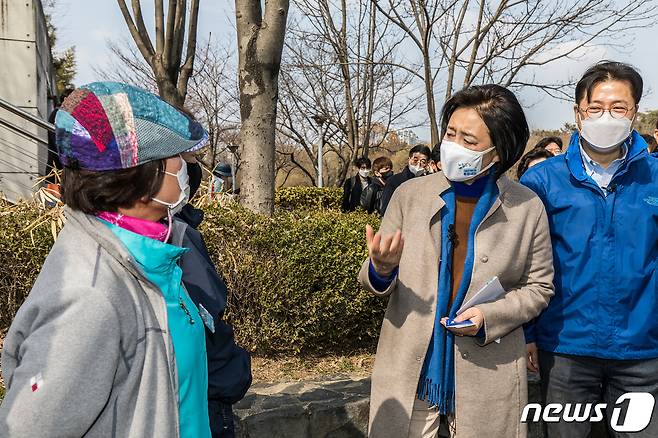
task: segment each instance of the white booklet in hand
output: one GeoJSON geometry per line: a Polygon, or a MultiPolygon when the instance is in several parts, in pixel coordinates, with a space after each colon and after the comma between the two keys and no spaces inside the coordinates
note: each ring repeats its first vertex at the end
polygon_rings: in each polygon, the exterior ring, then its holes
{"type": "Polygon", "coordinates": [[[495,276],[488,282],[466,302],[459,309],[456,314],[458,315],[470,308],[477,305],[494,301],[503,295],[505,291],[497,276],[495,276]]]}

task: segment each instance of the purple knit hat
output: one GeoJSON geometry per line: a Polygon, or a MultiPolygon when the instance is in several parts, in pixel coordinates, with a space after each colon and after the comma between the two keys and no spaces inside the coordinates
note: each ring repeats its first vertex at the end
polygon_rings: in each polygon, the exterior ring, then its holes
{"type": "Polygon", "coordinates": [[[204,147],[208,139],[208,134],[200,124],[150,92],[126,84],[111,82],[96,82],[78,88],[66,98],[56,115],[56,141],[61,162],[64,166],[93,171],[107,171],[131,168],[154,160],[168,158],[184,152],[196,151],[204,147]]]}

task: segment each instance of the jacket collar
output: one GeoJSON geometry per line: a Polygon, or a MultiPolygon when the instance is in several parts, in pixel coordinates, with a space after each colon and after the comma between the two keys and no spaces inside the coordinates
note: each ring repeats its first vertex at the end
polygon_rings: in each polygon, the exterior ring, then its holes
{"type": "MultiPolygon", "coordinates": [[[[445,202],[441,195],[451,188],[451,184],[442,172],[438,172],[434,174],[422,177],[425,184],[420,185],[420,189],[419,198],[430,200],[431,204],[427,211],[428,213],[426,221],[431,229],[431,234],[435,251],[440,254],[440,231],[438,227],[440,216],[440,210],[445,206],[445,202]]],[[[481,223],[483,223],[497,211],[501,206],[505,197],[505,194],[510,187],[512,183],[504,173],[496,182],[499,193],[489,210],[485,215],[481,223]]]]}
{"type": "MultiPolygon", "coordinates": [[[[568,149],[565,155],[565,159],[570,172],[578,181],[583,182],[589,178],[585,170],[580,149],[580,134],[576,130],[572,135],[568,149]]],[[[625,164],[621,166],[626,167],[631,163],[641,158],[647,154],[647,149],[648,145],[638,132],[634,130],[626,144],[628,148],[625,164]]]]}
{"type": "MultiPolygon", "coordinates": [[[[113,258],[131,273],[144,281],[151,283],[135,264],[134,258],[117,236],[115,236],[111,229],[94,216],[65,207],[65,215],[67,219],[67,225],[74,226],[88,235],[113,258]]],[[[180,240],[181,233],[184,233],[184,226],[179,225],[172,228],[172,242],[176,242],[180,240]]]]}
{"type": "Polygon", "coordinates": [[[204,213],[203,210],[194,207],[188,203],[182,209],[175,217],[176,217],[187,223],[190,226],[197,229],[202,222],[204,217],[204,213]]]}
{"type": "MultiPolygon", "coordinates": [[[[441,196],[446,191],[451,188],[451,184],[442,172],[438,172],[434,174],[422,177],[428,183],[421,185],[426,190],[421,194],[431,201],[431,207],[428,211],[429,215],[428,222],[435,222],[434,217],[437,216],[441,209],[445,206],[445,202],[441,196]]],[[[505,196],[506,191],[508,190],[512,183],[504,173],[496,182],[499,193],[490,209],[484,217],[483,222],[487,220],[501,206],[505,196]]]]}

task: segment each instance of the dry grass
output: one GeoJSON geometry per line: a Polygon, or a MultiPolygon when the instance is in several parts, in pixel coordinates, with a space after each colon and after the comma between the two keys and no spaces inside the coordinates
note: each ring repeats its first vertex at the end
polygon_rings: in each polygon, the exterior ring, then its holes
{"type": "Polygon", "coordinates": [[[319,357],[282,357],[276,358],[252,357],[252,373],[254,377],[254,383],[263,382],[282,382],[308,380],[320,380],[338,375],[347,375],[354,378],[370,377],[375,355],[370,353],[361,353],[347,356],[336,355],[319,357]]]}

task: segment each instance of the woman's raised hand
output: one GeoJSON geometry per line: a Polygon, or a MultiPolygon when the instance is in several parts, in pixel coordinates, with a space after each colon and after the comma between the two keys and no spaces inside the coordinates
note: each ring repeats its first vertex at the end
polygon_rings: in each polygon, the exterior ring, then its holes
{"type": "Polygon", "coordinates": [[[378,274],[385,277],[390,275],[400,262],[404,244],[404,239],[399,229],[391,236],[383,237],[380,232],[375,233],[370,225],[366,225],[366,237],[369,254],[373,267],[378,274]]]}

